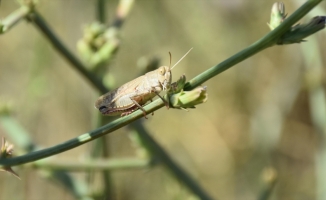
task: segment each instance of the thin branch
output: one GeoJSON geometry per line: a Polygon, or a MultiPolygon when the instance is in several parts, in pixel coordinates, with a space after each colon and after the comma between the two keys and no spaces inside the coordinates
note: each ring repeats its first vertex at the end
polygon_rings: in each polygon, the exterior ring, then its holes
{"type": "Polygon", "coordinates": [[[117,7],[114,19],[111,25],[111,27],[121,28],[121,27],[125,21],[127,16],[128,16],[134,3],[134,0],[120,0],[119,3],[118,7],[117,7]]]}
{"type": "Polygon", "coordinates": [[[80,60],[71,53],[67,48],[58,38],[54,33],[53,31],[47,24],[40,14],[36,11],[33,12],[33,13],[29,15],[29,20],[30,20],[35,24],[37,28],[39,28],[51,43],[58,52],[72,64],[77,70],[79,72],[88,80],[91,85],[92,85],[98,90],[103,93],[106,93],[108,90],[99,79],[90,72],[87,69],[80,60]]]}
{"type": "Polygon", "coordinates": [[[149,148],[148,149],[156,158],[157,156],[162,163],[162,164],[166,166],[174,176],[180,180],[186,187],[195,194],[202,200],[210,200],[212,199],[203,188],[201,188],[199,184],[193,179],[191,177],[187,172],[174,162],[170,156],[165,151],[150,135],[146,129],[142,126],[139,121],[136,122],[130,125],[132,126],[130,127],[134,128],[137,132],[139,136],[145,143],[145,148],[149,148]]]}
{"type": "Polygon", "coordinates": [[[21,6],[21,7],[9,15],[4,19],[0,21],[0,34],[2,34],[6,32],[15,25],[21,20],[25,18],[32,10],[30,7],[26,6],[21,6]]]}
{"type": "Polygon", "coordinates": [[[229,58],[217,65],[205,71],[194,78],[185,85],[185,90],[191,90],[207,81],[208,80],[224,71],[237,64],[259,52],[263,50],[276,44],[277,40],[287,31],[299,20],[304,16],[313,8],[323,0],[309,0],[298,9],[290,16],[282,22],[282,24],[266,35],[262,38],[246,48],[229,58]]]}
{"type": "MultiPolygon", "coordinates": [[[[57,145],[41,150],[29,153],[24,155],[9,159],[0,159],[0,165],[7,165],[11,166],[23,164],[31,162],[57,154],[71,149],[98,138],[116,130],[128,124],[133,121],[134,121],[143,117],[143,111],[139,110],[125,117],[120,118],[108,124],[72,139],[57,145]]],[[[165,106],[161,99],[159,99],[148,105],[144,107],[148,113],[153,112],[159,108],[165,106]]]]}
{"type": "Polygon", "coordinates": [[[106,0],[97,0],[97,20],[102,23],[105,24],[107,19],[106,18],[107,14],[106,7],[106,0]]]}
{"type": "MultiPolygon", "coordinates": [[[[12,142],[16,144],[14,145],[26,152],[30,152],[40,148],[40,147],[35,144],[32,140],[29,133],[13,118],[9,115],[0,113],[0,123],[2,127],[12,142]]],[[[83,181],[73,176],[68,172],[63,170],[59,171],[55,171],[43,170],[40,176],[44,178],[54,180],[61,184],[63,188],[67,189],[69,191],[78,199],[83,199],[83,197],[87,196],[87,184],[83,181]],[[47,171],[49,173],[43,173],[47,171]]],[[[36,162],[31,165],[33,165],[39,162],[36,162]]]]}
{"type": "Polygon", "coordinates": [[[121,158],[117,159],[95,159],[78,161],[68,160],[67,159],[63,160],[47,160],[35,162],[27,166],[30,167],[52,170],[58,170],[81,171],[89,170],[102,171],[120,170],[131,169],[143,169],[152,165],[152,161],[150,160],[135,158],[121,158]]]}

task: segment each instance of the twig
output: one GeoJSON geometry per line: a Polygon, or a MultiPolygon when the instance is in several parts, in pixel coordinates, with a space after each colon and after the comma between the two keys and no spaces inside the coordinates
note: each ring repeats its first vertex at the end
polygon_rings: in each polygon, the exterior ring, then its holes
{"type": "Polygon", "coordinates": [[[293,13],[293,14],[283,21],[283,23],[265,36],[248,47],[229,58],[217,65],[205,71],[194,78],[185,85],[185,90],[191,90],[208,80],[226,70],[244,60],[263,50],[276,44],[277,40],[287,31],[289,30],[292,25],[293,25],[304,16],[313,8],[323,0],[309,0],[293,13]]]}
{"type": "Polygon", "coordinates": [[[106,7],[106,0],[97,0],[97,20],[102,23],[105,24],[107,19],[106,18],[107,14],[106,7]]]}
{"type": "MultiPolygon", "coordinates": [[[[35,161],[44,158],[60,153],[81,145],[88,142],[105,135],[110,132],[112,132],[128,124],[133,121],[134,121],[143,117],[143,112],[139,110],[125,117],[120,118],[112,122],[94,130],[62,143],[45,149],[34,152],[29,153],[25,155],[9,159],[4,159],[0,160],[0,165],[8,165],[13,166],[35,161]]],[[[149,105],[145,106],[146,111],[150,113],[164,106],[164,104],[160,98],[149,105]]]]}
{"type": "Polygon", "coordinates": [[[144,169],[144,167],[150,167],[152,163],[150,160],[135,158],[120,158],[116,159],[95,159],[78,161],[68,160],[43,160],[35,162],[31,165],[27,165],[36,168],[54,170],[58,170],[81,171],[89,170],[102,171],[120,170],[131,169],[144,169]]]}
{"type": "Polygon", "coordinates": [[[15,25],[21,20],[23,19],[31,12],[31,8],[27,6],[21,6],[20,8],[9,15],[4,19],[0,21],[0,34],[2,34],[6,32],[15,25]]]}
{"type": "Polygon", "coordinates": [[[146,143],[145,148],[148,148],[149,151],[162,162],[162,164],[166,166],[174,176],[180,180],[186,187],[195,194],[202,200],[210,200],[212,199],[197,183],[194,179],[192,179],[190,175],[183,169],[173,161],[170,157],[160,145],[151,137],[146,129],[142,125],[139,121],[135,122],[136,123],[131,124],[132,128],[136,130],[138,133],[139,137],[146,143]]]}
{"type": "MultiPolygon", "coordinates": [[[[29,136],[30,134],[26,132],[26,130],[12,117],[5,114],[0,114],[0,123],[4,130],[7,134],[9,136],[10,140],[14,142],[16,147],[26,152],[30,152],[40,148],[32,141],[32,140],[29,136]]],[[[72,193],[76,198],[80,199],[84,199],[87,195],[87,186],[85,182],[72,176],[67,172],[62,170],[60,171],[54,171],[44,170],[40,173],[41,177],[57,181],[59,183],[66,189],[72,193]],[[45,176],[45,171],[48,172],[45,176]]],[[[35,166],[38,165],[37,162],[36,162],[35,166]]],[[[41,162],[43,161],[38,161],[41,162]]]]}
{"type": "MultiPolygon", "coordinates": [[[[108,142],[105,137],[101,137],[93,143],[90,156],[94,158],[98,157],[102,157],[105,158],[109,157],[109,152],[107,146],[108,142]]],[[[106,18],[106,0],[97,0],[96,5],[97,3],[97,9],[96,16],[97,14],[97,19],[100,23],[105,24],[107,19],[106,18]]],[[[111,196],[112,198],[111,174],[107,171],[102,171],[102,176],[104,184],[104,190],[102,190],[106,192],[102,192],[102,196],[107,194],[111,196]]],[[[100,113],[96,113],[95,116],[96,123],[96,127],[104,125],[103,124],[103,116],[100,115],[100,113]]],[[[88,175],[90,176],[94,175],[92,170],[88,175]]],[[[100,76],[101,80],[103,80],[103,75],[100,76]]],[[[98,169],[97,167],[93,170],[98,169]]]]}
{"type": "Polygon", "coordinates": [[[73,65],[77,70],[79,72],[88,80],[91,85],[92,85],[98,90],[103,93],[106,93],[108,90],[99,79],[90,72],[87,69],[80,60],[76,58],[58,38],[44,20],[40,14],[36,11],[35,11],[27,17],[36,25],[36,27],[40,29],[48,39],[57,51],[73,65]]]}

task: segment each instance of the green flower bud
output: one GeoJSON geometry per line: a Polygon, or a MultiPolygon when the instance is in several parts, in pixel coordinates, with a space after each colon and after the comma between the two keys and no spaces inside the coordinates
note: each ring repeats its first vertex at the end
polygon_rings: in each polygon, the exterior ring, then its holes
{"type": "Polygon", "coordinates": [[[206,102],[208,97],[207,91],[206,87],[198,87],[193,90],[189,91],[182,91],[178,93],[171,96],[170,97],[170,105],[175,108],[181,108],[179,109],[186,108],[195,108],[195,104],[196,105],[206,102]]]}
{"type": "Polygon", "coordinates": [[[91,47],[87,41],[86,43],[86,41],[82,39],[77,42],[77,49],[81,57],[84,61],[89,61],[93,54],[93,51],[91,47]]]}
{"type": "Polygon", "coordinates": [[[285,8],[283,3],[281,2],[275,2],[273,5],[271,12],[271,17],[269,25],[268,23],[267,23],[271,30],[273,30],[277,27],[283,22],[287,15],[286,13],[285,15],[285,8]]]}
{"type": "Polygon", "coordinates": [[[299,43],[304,41],[306,40],[302,40],[305,38],[312,34],[313,34],[320,30],[325,28],[326,16],[315,16],[309,23],[303,24],[299,24],[291,28],[291,30],[285,33],[280,39],[280,40],[276,43],[280,45],[285,44],[299,43]]]}
{"type": "Polygon", "coordinates": [[[92,43],[94,39],[95,39],[100,36],[104,33],[106,28],[105,25],[98,22],[94,22],[91,24],[87,25],[84,29],[84,35],[83,37],[87,42],[92,43]]]}
{"type": "Polygon", "coordinates": [[[173,94],[181,92],[184,87],[184,86],[186,82],[186,76],[184,75],[182,75],[177,82],[172,83],[171,86],[170,93],[173,94]]]}
{"type": "Polygon", "coordinates": [[[12,154],[13,150],[13,148],[14,146],[8,142],[6,140],[3,136],[2,138],[2,144],[0,152],[0,158],[10,158],[12,154]]]}
{"type": "MultiPolygon", "coordinates": [[[[0,151],[0,159],[4,158],[8,158],[12,157],[13,150],[14,146],[8,142],[6,140],[3,136],[2,138],[2,143],[0,151]]],[[[18,178],[19,179],[20,179],[19,175],[13,171],[11,167],[9,166],[5,166],[0,168],[0,171],[5,171],[12,174],[18,178]]]]}
{"type": "Polygon", "coordinates": [[[119,46],[120,40],[118,39],[119,31],[116,27],[107,28],[105,25],[98,22],[95,22],[85,27],[84,34],[83,38],[79,40],[77,44],[77,48],[82,58],[87,64],[90,70],[95,71],[101,71],[110,60],[112,56],[119,46]]]}

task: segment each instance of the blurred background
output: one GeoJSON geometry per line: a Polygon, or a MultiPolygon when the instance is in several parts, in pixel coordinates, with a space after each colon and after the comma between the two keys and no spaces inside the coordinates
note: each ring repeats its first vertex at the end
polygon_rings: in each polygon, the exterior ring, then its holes
{"type": "MultiPolygon", "coordinates": [[[[215,199],[227,200],[238,199],[258,199],[272,186],[270,199],[326,199],[326,163],[323,142],[326,131],[325,72],[326,32],[323,30],[308,38],[306,43],[272,47],[263,51],[206,82],[209,97],[207,102],[188,112],[180,110],[162,108],[147,120],[142,119],[144,125],[159,144],[215,199]]],[[[141,58],[160,58],[160,65],[168,65],[170,50],[173,64],[193,46],[192,52],[173,70],[173,81],[184,73],[189,80],[205,70],[221,62],[259,39],[269,32],[270,11],[274,1],[229,0],[161,0],[157,1],[136,0],[120,32],[121,43],[118,51],[108,65],[112,84],[116,87],[137,77],[141,72],[137,64],[141,58]]],[[[100,94],[59,54],[33,24],[24,20],[0,37],[0,103],[12,105],[12,117],[29,133],[32,140],[42,148],[51,147],[95,128],[93,122],[99,112],[93,106],[100,94]]],[[[161,165],[152,168],[140,169],[116,170],[111,172],[110,199],[125,200],[138,200],[197,199],[161,165]]],[[[83,28],[96,20],[96,1],[82,0],[40,0],[37,9],[63,42],[78,56],[76,44],[83,36],[83,28]]],[[[20,181],[7,173],[0,173],[0,199],[76,199],[62,185],[44,178],[44,173],[27,166],[13,167],[21,177],[20,181]]],[[[109,158],[137,157],[136,149],[128,136],[131,131],[122,128],[106,136],[109,158]]],[[[93,141],[69,151],[56,155],[54,159],[74,160],[83,158],[89,154],[93,141]]],[[[4,18],[20,7],[16,1],[2,0],[0,7],[0,18],[4,18]]],[[[105,6],[108,24],[113,21],[119,0],[108,0],[105,6]]],[[[307,22],[315,15],[325,15],[326,4],[322,3],[300,22],[307,22]]],[[[305,1],[285,0],[286,13],[290,14],[305,1]]],[[[15,144],[4,128],[0,126],[0,135],[15,144]]],[[[88,181],[89,188],[101,188],[101,181],[88,181]]],[[[85,180],[87,172],[73,172],[74,176],[85,180]]],[[[20,155],[18,146],[14,154],[20,155]]]]}

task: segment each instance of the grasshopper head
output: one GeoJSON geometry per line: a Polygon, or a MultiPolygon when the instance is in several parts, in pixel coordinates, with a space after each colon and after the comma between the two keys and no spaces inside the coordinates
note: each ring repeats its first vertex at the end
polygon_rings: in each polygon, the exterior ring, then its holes
{"type": "Polygon", "coordinates": [[[170,67],[171,65],[172,56],[170,52],[169,51],[170,59],[170,66],[162,66],[158,69],[159,75],[159,82],[161,83],[163,90],[169,90],[171,86],[172,79],[172,75],[171,71],[187,54],[193,49],[191,48],[183,57],[179,59],[177,63],[174,64],[174,66],[170,67]]]}
{"type": "Polygon", "coordinates": [[[172,74],[170,68],[171,67],[166,66],[162,66],[158,68],[158,77],[159,83],[161,83],[163,91],[164,90],[168,90],[170,87],[172,79],[172,74]]]}
{"type": "Polygon", "coordinates": [[[99,109],[100,112],[104,115],[108,113],[110,111],[107,105],[111,104],[110,103],[110,101],[109,103],[107,99],[108,95],[110,98],[110,93],[106,93],[108,94],[105,94],[99,97],[95,103],[95,108],[99,109]]]}

